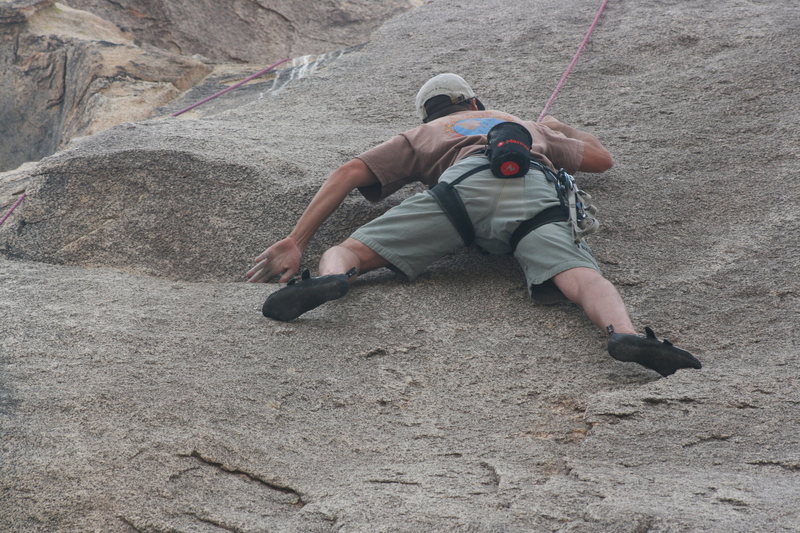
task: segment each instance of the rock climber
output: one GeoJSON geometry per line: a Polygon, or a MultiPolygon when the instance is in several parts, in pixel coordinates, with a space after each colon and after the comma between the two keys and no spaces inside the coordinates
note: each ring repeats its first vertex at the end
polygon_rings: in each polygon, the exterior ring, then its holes
{"type": "Polygon", "coordinates": [[[593,218],[580,207],[587,197],[573,196],[576,189],[570,175],[577,171],[602,173],[613,166],[612,156],[594,135],[569,126],[549,115],[540,122],[527,121],[501,111],[487,110],[466,81],[456,74],[446,73],[432,77],[419,89],[414,106],[423,124],[398,135],[350,160],[330,174],[304,211],[291,233],[262,252],[246,275],[250,282],[277,281],[289,284],[268,296],[262,313],[273,320],[290,321],[328,301],[343,297],[358,275],[386,266],[413,280],[433,261],[472,242],[490,254],[512,254],[522,267],[531,296],[548,286],[557,288],[567,299],[580,306],[594,324],[608,333],[607,350],[614,359],[638,363],[667,377],[682,368],[701,368],[701,363],[690,353],[658,339],[649,327],[644,336],[637,334],[619,292],[603,275],[583,238],[577,218],[593,218]],[[414,195],[355,231],[350,237],[322,254],[317,278],[304,271],[299,278],[292,278],[298,271],[304,249],[321,224],[340,206],[347,194],[357,188],[367,200],[377,202],[416,180],[431,189],[414,195]],[[510,149],[524,152],[526,157],[496,162],[497,154],[510,149]],[[510,177],[499,173],[510,168],[510,177]]]}

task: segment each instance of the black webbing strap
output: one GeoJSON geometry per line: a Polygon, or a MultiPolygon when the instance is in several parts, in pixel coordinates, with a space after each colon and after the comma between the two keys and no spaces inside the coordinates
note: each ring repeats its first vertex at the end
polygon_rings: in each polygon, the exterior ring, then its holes
{"type": "Polygon", "coordinates": [[[463,174],[451,182],[440,182],[428,191],[433,197],[447,216],[450,221],[460,235],[465,246],[471,245],[475,239],[475,235],[474,228],[461,198],[454,186],[470,176],[477,173],[492,168],[488,163],[474,168],[463,174]]]}
{"type": "Polygon", "coordinates": [[[555,222],[565,221],[569,221],[569,213],[567,208],[563,205],[556,205],[542,211],[532,218],[522,222],[512,234],[509,241],[513,253],[521,240],[530,233],[543,225],[555,222]]]}
{"type": "Polygon", "coordinates": [[[446,182],[440,182],[428,191],[433,197],[447,216],[450,221],[460,235],[466,247],[474,243],[475,235],[474,228],[461,198],[459,194],[451,184],[446,182]]]}
{"type": "Polygon", "coordinates": [[[453,187],[468,177],[479,172],[491,169],[491,164],[485,164],[476,167],[466,172],[451,182],[450,183],[453,187]]]}

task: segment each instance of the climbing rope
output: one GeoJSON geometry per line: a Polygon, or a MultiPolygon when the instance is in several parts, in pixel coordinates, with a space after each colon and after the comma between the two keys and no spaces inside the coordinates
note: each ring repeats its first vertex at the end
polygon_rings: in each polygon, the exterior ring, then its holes
{"type": "Polygon", "coordinates": [[[27,195],[23,193],[7,211],[0,219],[0,225],[2,225],[10,216],[13,212],[22,202],[27,195]]]}
{"type": "Polygon", "coordinates": [[[600,18],[609,0],[603,0],[599,9],[570,63],[555,88],[552,94],[546,103],[537,120],[538,121],[542,120],[565,84],[566,80],[574,67],[587,44],[591,35],[598,24],[600,18]]]}
{"type": "Polygon", "coordinates": [[[248,82],[273,70],[280,65],[290,60],[290,58],[285,58],[265,68],[233,85],[199,101],[182,110],[172,113],[171,116],[176,117],[201,105],[220,96],[236,89],[248,82]]]}

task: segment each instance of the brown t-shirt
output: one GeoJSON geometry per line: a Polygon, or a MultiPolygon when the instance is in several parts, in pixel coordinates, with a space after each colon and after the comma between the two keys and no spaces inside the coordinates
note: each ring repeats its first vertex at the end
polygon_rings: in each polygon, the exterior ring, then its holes
{"type": "Polygon", "coordinates": [[[465,111],[449,115],[422,125],[398,135],[358,156],[376,176],[380,183],[368,187],[358,188],[364,197],[374,202],[387,197],[408,183],[419,181],[431,187],[436,184],[442,173],[460,159],[483,149],[487,143],[486,135],[493,126],[504,121],[512,121],[524,125],[532,135],[533,141],[531,153],[555,169],[563,168],[570,173],[576,172],[581,163],[583,155],[583,141],[569,138],[539,123],[523,120],[504,112],[490,110],[486,111],[465,111]]]}

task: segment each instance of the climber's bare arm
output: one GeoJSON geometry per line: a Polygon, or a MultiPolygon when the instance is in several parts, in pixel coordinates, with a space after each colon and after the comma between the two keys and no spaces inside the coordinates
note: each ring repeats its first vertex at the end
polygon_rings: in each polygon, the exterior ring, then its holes
{"type": "Polygon", "coordinates": [[[329,176],[311,201],[289,235],[285,238],[273,244],[255,259],[256,264],[245,274],[249,282],[266,282],[276,278],[281,282],[286,282],[297,272],[304,251],[307,244],[324,221],[338,208],[349,193],[359,187],[366,187],[378,183],[377,177],[361,159],[353,159],[336,170],[329,176]]]}
{"type": "Polygon", "coordinates": [[[577,170],[588,172],[603,172],[611,168],[614,164],[613,159],[610,153],[600,142],[594,135],[574,128],[563,123],[553,117],[548,115],[543,119],[541,123],[553,130],[561,133],[570,138],[576,139],[584,142],[583,158],[580,166],[577,170]]]}

